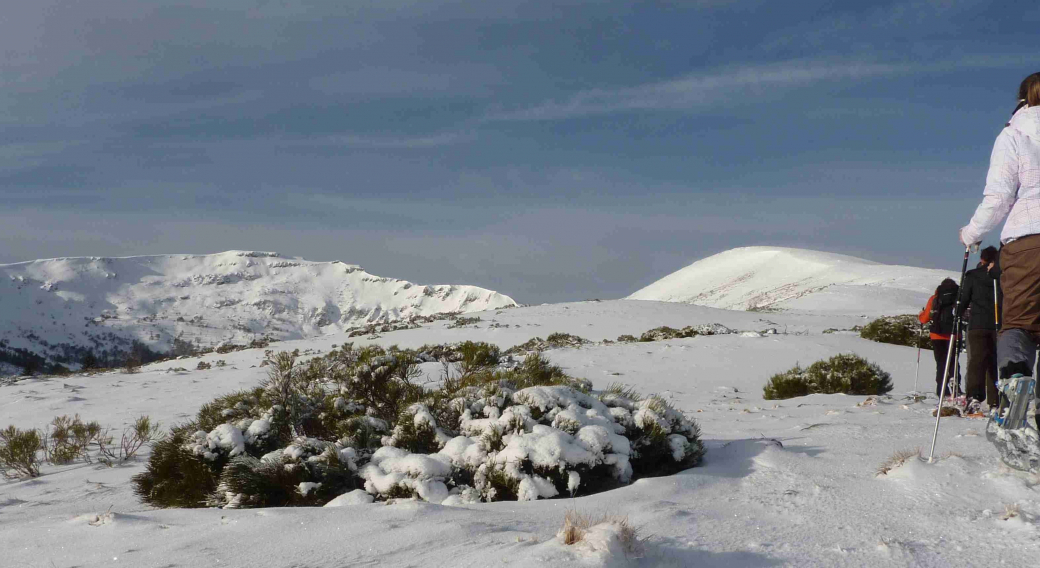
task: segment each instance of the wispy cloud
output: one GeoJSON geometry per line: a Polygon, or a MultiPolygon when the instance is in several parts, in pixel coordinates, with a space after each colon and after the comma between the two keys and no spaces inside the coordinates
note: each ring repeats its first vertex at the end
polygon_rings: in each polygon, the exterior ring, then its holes
{"type": "Polygon", "coordinates": [[[789,61],[776,64],[743,66],[692,74],[673,79],[636,86],[613,89],[592,89],[579,92],[562,101],[548,101],[526,108],[498,111],[485,118],[489,121],[525,121],[562,120],[599,114],[632,111],[697,109],[726,102],[749,91],[758,92],[764,89],[787,88],[822,81],[845,79],[861,79],[905,73],[910,70],[910,65],[860,62],[789,61]]]}
{"type": "Polygon", "coordinates": [[[274,139],[280,144],[284,144],[300,146],[332,146],[345,148],[368,149],[417,149],[432,148],[469,142],[477,138],[474,131],[463,130],[461,131],[449,131],[413,136],[380,136],[348,134],[340,134],[311,138],[290,139],[280,138],[274,139]]]}

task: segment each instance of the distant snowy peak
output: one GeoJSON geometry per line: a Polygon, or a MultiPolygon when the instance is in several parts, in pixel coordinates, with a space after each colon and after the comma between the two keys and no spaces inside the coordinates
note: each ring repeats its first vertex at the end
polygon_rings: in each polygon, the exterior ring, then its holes
{"type": "Polygon", "coordinates": [[[278,339],[302,338],[338,332],[353,326],[449,312],[472,312],[517,305],[510,297],[476,286],[454,285],[425,286],[369,274],[359,266],[339,262],[316,262],[282,256],[275,252],[231,251],[207,255],[165,255],[113,258],[93,257],[59,258],[0,265],[0,340],[7,340],[9,346],[38,349],[41,342],[78,344],[95,343],[109,332],[122,338],[140,339],[154,345],[169,344],[176,336],[208,346],[218,341],[240,341],[267,334],[278,339]]]}
{"type": "Polygon", "coordinates": [[[728,309],[759,311],[798,310],[838,313],[887,314],[910,313],[921,309],[929,296],[942,279],[949,277],[956,279],[958,275],[948,271],[882,264],[850,256],[802,249],[758,246],[732,249],[698,261],[632,294],[628,299],[681,302],[728,309]]]}

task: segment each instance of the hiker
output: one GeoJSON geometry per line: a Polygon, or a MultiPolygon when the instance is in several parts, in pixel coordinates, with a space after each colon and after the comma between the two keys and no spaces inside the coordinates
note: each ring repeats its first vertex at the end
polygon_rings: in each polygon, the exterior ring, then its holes
{"type": "Polygon", "coordinates": [[[996,247],[991,246],[981,250],[981,258],[976,268],[966,272],[960,294],[960,314],[963,321],[968,321],[968,330],[966,335],[968,347],[967,373],[965,379],[965,391],[968,408],[974,410],[979,408],[979,403],[984,400],[991,408],[998,405],[998,393],[996,387],[997,374],[996,341],[998,327],[995,300],[995,281],[990,271],[994,268],[998,253],[996,247]],[[963,319],[967,310],[968,318],[963,319]]]}
{"type": "MultiPolygon", "coordinates": [[[[999,254],[1000,284],[1004,297],[997,346],[999,375],[1002,379],[1016,375],[1031,376],[1040,334],[1040,73],[1034,73],[1024,79],[1019,88],[1018,103],[1009,122],[997,137],[991,157],[983,199],[969,223],[960,230],[960,240],[966,247],[981,242],[982,237],[1006,219],[1000,237],[1002,245],[999,254]]],[[[1040,415],[1036,420],[1040,428],[1040,415]]]]}
{"type": "MultiPolygon", "coordinates": [[[[930,338],[936,366],[936,395],[941,396],[941,392],[954,323],[954,310],[958,293],[958,284],[948,277],[942,281],[919,315],[919,321],[923,324],[930,324],[930,338]]],[[[953,392],[953,385],[947,385],[947,395],[953,392]]],[[[955,381],[959,383],[959,373],[955,381]]]]}

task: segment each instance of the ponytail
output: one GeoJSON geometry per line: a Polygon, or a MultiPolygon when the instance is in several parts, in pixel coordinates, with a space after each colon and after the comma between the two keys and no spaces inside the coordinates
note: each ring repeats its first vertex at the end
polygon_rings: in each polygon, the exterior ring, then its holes
{"type": "Polygon", "coordinates": [[[1026,77],[1022,82],[1020,86],[1018,97],[1020,104],[1026,104],[1029,106],[1040,106],[1040,73],[1035,73],[1026,77]]]}

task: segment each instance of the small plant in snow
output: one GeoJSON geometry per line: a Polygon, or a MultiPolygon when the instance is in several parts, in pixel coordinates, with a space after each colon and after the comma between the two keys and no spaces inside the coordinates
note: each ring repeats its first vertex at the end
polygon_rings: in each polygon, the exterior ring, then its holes
{"type": "Polygon", "coordinates": [[[9,478],[24,477],[36,477],[40,475],[39,468],[40,463],[38,453],[44,448],[42,439],[39,432],[35,429],[21,430],[12,425],[5,429],[0,431],[0,466],[3,470],[4,475],[9,478]]]}
{"type": "Polygon", "coordinates": [[[644,552],[644,541],[639,538],[638,530],[629,523],[627,516],[615,515],[605,515],[597,517],[580,513],[574,510],[569,510],[565,515],[563,526],[557,535],[564,544],[570,546],[585,542],[590,534],[600,532],[605,534],[599,536],[608,539],[616,539],[625,555],[632,558],[641,558],[644,552]]]}
{"type": "Polygon", "coordinates": [[[161,429],[159,423],[153,423],[148,416],[140,416],[134,423],[132,427],[124,429],[118,445],[112,445],[113,439],[105,430],[95,437],[99,451],[98,461],[106,465],[110,466],[133,459],[136,455],[140,448],[161,438],[161,429]]]}
{"type": "Polygon", "coordinates": [[[1000,519],[1006,521],[1019,516],[1020,514],[1020,508],[1017,502],[1009,505],[1005,505],[1005,511],[1000,517],[1000,519]]]}
{"type": "Polygon", "coordinates": [[[51,424],[51,432],[46,445],[48,459],[52,464],[61,465],[70,463],[81,457],[89,463],[91,460],[88,453],[88,448],[90,444],[97,441],[102,435],[102,428],[97,422],[83,423],[78,414],[73,418],[63,415],[54,418],[51,424]]]}
{"type": "Polygon", "coordinates": [[[212,366],[210,363],[203,361],[199,361],[196,367],[196,370],[208,370],[212,368],[212,366]]]}
{"type": "Polygon", "coordinates": [[[896,452],[882,463],[876,472],[876,476],[886,475],[891,471],[898,468],[911,459],[920,457],[920,448],[912,448],[914,449],[901,450],[896,452]]]}

